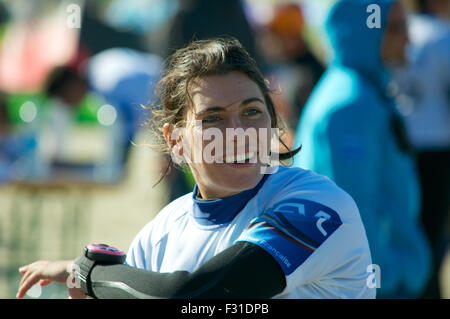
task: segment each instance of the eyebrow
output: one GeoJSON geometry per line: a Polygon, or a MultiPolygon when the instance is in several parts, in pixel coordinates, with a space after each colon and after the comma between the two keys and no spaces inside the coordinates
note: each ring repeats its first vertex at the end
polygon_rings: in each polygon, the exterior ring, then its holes
{"type": "MultiPolygon", "coordinates": [[[[206,109],[196,113],[196,116],[198,116],[202,115],[206,113],[217,111],[225,111],[227,107],[213,106],[206,109]]],[[[245,100],[241,102],[240,107],[247,105],[253,102],[259,102],[263,104],[264,104],[264,101],[257,97],[250,97],[252,98],[245,99],[245,100]]]]}

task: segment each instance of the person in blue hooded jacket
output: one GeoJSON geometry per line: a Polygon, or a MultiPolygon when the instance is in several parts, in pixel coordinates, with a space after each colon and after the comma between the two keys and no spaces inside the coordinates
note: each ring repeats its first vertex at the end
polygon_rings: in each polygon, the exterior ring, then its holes
{"type": "Polygon", "coordinates": [[[331,8],[326,21],[326,30],[332,50],[327,71],[323,75],[308,101],[301,117],[295,138],[296,147],[302,145],[302,152],[294,161],[294,166],[306,168],[327,176],[350,194],[357,203],[368,237],[373,263],[380,266],[381,273],[379,279],[377,297],[385,298],[398,297],[418,297],[422,293],[430,272],[430,248],[420,224],[419,214],[420,206],[420,187],[417,176],[413,153],[403,132],[402,124],[388,93],[389,74],[386,67],[393,61],[404,58],[404,50],[408,41],[405,14],[400,3],[390,0],[340,0],[331,8]]]}

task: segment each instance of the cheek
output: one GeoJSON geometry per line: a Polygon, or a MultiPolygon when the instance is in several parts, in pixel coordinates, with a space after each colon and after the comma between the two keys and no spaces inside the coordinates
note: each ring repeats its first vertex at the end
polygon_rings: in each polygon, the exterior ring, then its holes
{"type": "Polygon", "coordinates": [[[229,178],[232,178],[229,171],[227,171],[223,164],[217,164],[215,163],[209,164],[202,162],[204,163],[193,163],[189,164],[191,170],[198,184],[201,184],[205,186],[212,187],[217,187],[217,185],[225,185],[229,183],[229,178]]]}
{"type": "Polygon", "coordinates": [[[267,117],[261,120],[258,124],[257,130],[258,134],[258,143],[264,145],[268,145],[270,148],[270,146],[272,135],[275,129],[273,129],[271,123],[272,125],[269,115],[267,115],[267,117]]]}
{"type": "Polygon", "coordinates": [[[181,144],[183,156],[187,163],[198,162],[198,154],[201,153],[202,144],[197,141],[201,141],[201,131],[196,130],[196,129],[192,127],[190,128],[185,128],[183,134],[183,138],[181,144]]]}

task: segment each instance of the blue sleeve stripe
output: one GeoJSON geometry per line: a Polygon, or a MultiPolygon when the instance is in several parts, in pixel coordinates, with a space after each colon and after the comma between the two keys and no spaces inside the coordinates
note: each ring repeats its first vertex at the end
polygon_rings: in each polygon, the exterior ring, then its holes
{"type": "Polygon", "coordinates": [[[268,215],[277,220],[280,225],[284,225],[285,228],[288,229],[291,233],[296,235],[296,237],[302,238],[303,241],[307,242],[312,246],[316,248],[320,246],[321,242],[319,242],[315,240],[314,239],[303,232],[297,227],[294,226],[283,214],[276,211],[272,212],[273,215],[268,215]]]}
{"type": "MultiPolygon", "coordinates": [[[[260,216],[261,219],[266,221],[273,226],[281,230],[297,241],[302,243],[312,249],[316,249],[321,245],[302,232],[295,228],[288,222],[282,222],[278,220],[271,215],[264,214],[260,216]]],[[[276,216],[279,217],[281,216],[276,216]]]]}
{"type": "Polygon", "coordinates": [[[262,248],[271,255],[279,264],[287,276],[296,270],[313,252],[307,247],[303,246],[277,229],[263,221],[254,223],[250,226],[250,230],[244,232],[237,241],[244,241],[254,243],[262,248]]]}
{"type": "Polygon", "coordinates": [[[275,232],[291,242],[311,252],[314,252],[316,248],[311,246],[297,238],[298,237],[293,236],[286,230],[281,226],[271,224],[271,221],[265,220],[261,220],[263,221],[256,221],[250,225],[247,229],[249,229],[255,226],[262,226],[271,230],[275,232]]]}

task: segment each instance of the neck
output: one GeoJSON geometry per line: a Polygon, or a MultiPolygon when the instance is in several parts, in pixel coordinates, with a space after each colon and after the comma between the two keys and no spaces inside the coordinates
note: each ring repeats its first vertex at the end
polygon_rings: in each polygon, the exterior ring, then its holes
{"type": "Polygon", "coordinates": [[[217,191],[206,188],[203,186],[199,184],[197,184],[198,189],[197,198],[203,200],[212,200],[229,197],[237,194],[241,192],[242,191],[232,191],[234,192],[223,190],[219,190],[217,191]]]}

